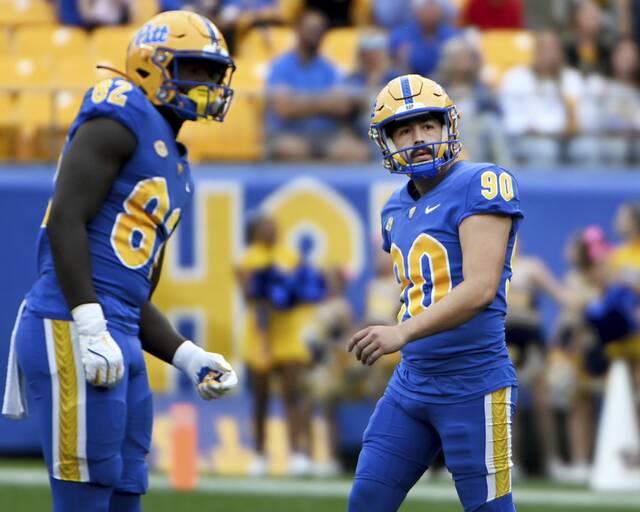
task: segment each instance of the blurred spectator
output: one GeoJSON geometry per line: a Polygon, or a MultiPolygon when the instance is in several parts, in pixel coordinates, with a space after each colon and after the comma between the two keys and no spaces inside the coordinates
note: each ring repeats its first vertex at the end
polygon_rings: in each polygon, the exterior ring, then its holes
{"type": "MultiPolygon", "coordinates": [[[[375,275],[368,283],[366,295],[366,310],[364,325],[393,325],[397,323],[397,318],[400,308],[400,302],[399,298],[400,288],[395,276],[393,263],[390,254],[380,250],[381,243],[378,243],[375,249],[375,275]]],[[[400,353],[387,355],[379,360],[380,365],[377,364],[369,368],[365,375],[367,379],[366,390],[367,396],[376,399],[383,394],[387,382],[400,360],[400,353]]],[[[358,367],[362,367],[354,358],[350,358],[352,364],[358,367]]]]}
{"type": "Polygon", "coordinates": [[[59,22],[64,25],[79,26],[90,29],[102,25],[117,25],[129,23],[134,5],[134,0],[55,0],[59,22]]]}
{"type": "Polygon", "coordinates": [[[331,27],[338,27],[347,26],[352,24],[352,14],[356,0],[304,0],[305,8],[322,12],[327,18],[331,27]]]}
{"type": "Polygon", "coordinates": [[[611,264],[616,275],[619,280],[632,286],[640,292],[640,202],[624,203],[617,211],[614,224],[616,231],[622,242],[614,251],[611,258],[611,264]]]}
{"type": "Polygon", "coordinates": [[[461,134],[464,148],[469,158],[476,161],[492,161],[510,168],[510,157],[501,123],[499,106],[493,92],[481,79],[482,58],[478,49],[469,39],[459,36],[448,40],[444,46],[441,60],[436,74],[438,82],[445,88],[461,113],[461,134]]]}
{"type": "MultiPolygon", "coordinates": [[[[561,418],[566,418],[569,464],[557,467],[552,475],[556,480],[571,483],[586,483],[590,472],[590,464],[595,436],[597,405],[602,393],[607,366],[603,348],[594,330],[590,328],[583,314],[583,307],[575,305],[562,309],[553,343],[554,348],[548,361],[547,376],[551,400],[561,418]]],[[[596,226],[590,226],[582,231],[569,242],[566,256],[571,267],[564,279],[563,286],[565,291],[580,299],[585,305],[601,297],[607,281],[607,257],[609,248],[602,230],[596,226]]]]}
{"type": "Polygon", "coordinates": [[[341,469],[338,460],[340,436],[336,418],[336,407],[345,386],[343,372],[344,364],[348,357],[345,347],[354,331],[351,305],[345,296],[347,281],[345,273],[338,268],[332,268],[325,273],[327,283],[328,297],[316,308],[314,318],[307,330],[305,340],[312,356],[312,366],[304,376],[308,390],[307,396],[311,415],[319,410],[324,417],[329,431],[329,456],[327,460],[314,465],[314,474],[318,476],[330,476],[339,473],[341,469]]]}
{"type": "Polygon", "coordinates": [[[120,25],[129,23],[132,16],[132,11],[134,4],[134,0],[78,0],[78,8],[85,27],[93,27],[107,25],[120,25]]]}
{"type": "Polygon", "coordinates": [[[570,148],[570,158],[573,163],[583,166],[598,165],[608,168],[622,167],[639,154],[633,154],[640,130],[640,90],[638,89],[640,73],[640,55],[638,47],[631,37],[620,38],[611,52],[611,77],[607,78],[597,75],[591,75],[585,81],[585,91],[578,106],[578,122],[582,135],[572,142],[570,148]]]}
{"type": "Polygon", "coordinates": [[[248,306],[247,324],[245,333],[244,356],[248,370],[253,402],[254,430],[257,456],[249,471],[256,476],[265,474],[268,463],[265,444],[266,436],[266,421],[270,397],[270,385],[274,376],[279,376],[286,416],[289,445],[292,452],[288,470],[292,474],[307,474],[310,470],[310,463],[305,442],[309,435],[309,425],[304,406],[302,390],[303,374],[310,359],[309,352],[304,342],[303,333],[313,314],[313,307],[298,301],[294,294],[302,288],[296,280],[296,271],[300,265],[300,257],[288,249],[278,238],[277,228],[273,219],[265,214],[258,214],[252,218],[247,231],[248,246],[237,274],[248,306]]]}
{"type": "Polygon", "coordinates": [[[231,53],[235,53],[236,43],[251,27],[282,23],[282,18],[276,0],[211,0],[202,3],[210,3],[210,8],[206,14],[215,21],[225,37],[231,53]]]}
{"type": "Polygon", "coordinates": [[[447,19],[443,0],[412,0],[412,20],[406,25],[397,27],[392,31],[390,41],[391,54],[394,60],[403,71],[420,74],[428,77],[432,75],[438,65],[441,49],[445,41],[456,34],[456,30],[447,19]]]}
{"type": "Polygon", "coordinates": [[[303,12],[297,23],[297,47],[277,58],[272,64],[267,82],[268,105],[266,123],[269,155],[274,158],[288,160],[301,160],[313,158],[325,158],[339,162],[368,160],[370,152],[366,143],[340,131],[340,120],[349,115],[350,101],[336,89],[341,79],[337,67],[317,53],[327,28],[326,16],[316,11],[309,10],[303,12]]]}
{"type": "Polygon", "coordinates": [[[557,165],[561,156],[561,143],[575,128],[575,105],[582,91],[582,80],[578,72],[565,66],[560,40],[554,32],[546,31],[537,34],[532,65],[513,68],[506,73],[501,84],[500,93],[504,118],[504,125],[514,159],[525,164],[535,164],[540,167],[557,165]]]}
{"type": "MultiPolygon", "coordinates": [[[[375,32],[366,32],[361,35],[358,42],[358,68],[344,79],[342,86],[344,93],[350,99],[352,120],[351,125],[352,135],[357,138],[363,139],[367,137],[371,112],[371,106],[381,88],[401,73],[391,68],[391,63],[388,51],[388,38],[384,32],[377,31],[375,32]]],[[[370,150],[374,150],[373,144],[370,150]]]]}
{"type": "Polygon", "coordinates": [[[381,27],[389,31],[393,30],[401,26],[407,25],[413,19],[412,14],[412,6],[413,0],[373,0],[372,5],[373,17],[376,24],[381,27]]]}
{"type": "Polygon", "coordinates": [[[78,2],[77,0],[55,0],[55,5],[57,13],[58,22],[63,25],[70,26],[84,26],[84,21],[80,12],[78,2]]]}
{"type": "Polygon", "coordinates": [[[522,0],[468,0],[461,15],[461,24],[475,26],[481,30],[492,29],[518,29],[523,28],[523,4],[522,0]]]}
{"type": "Polygon", "coordinates": [[[294,19],[304,10],[314,10],[323,13],[326,17],[331,28],[370,24],[371,15],[370,0],[281,0],[281,5],[283,5],[283,11],[288,21],[294,19]]]}
{"type": "Polygon", "coordinates": [[[376,248],[375,271],[375,275],[369,282],[367,287],[366,324],[391,325],[397,322],[397,317],[400,307],[400,303],[398,299],[399,287],[394,274],[393,267],[393,263],[389,254],[376,248]]]}
{"type": "Polygon", "coordinates": [[[607,29],[604,23],[602,10],[595,0],[583,0],[576,5],[572,22],[572,29],[565,45],[565,52],[568,64],[586,74],[594,72],[605,74],[610,52],[612,31],[607,29]]]}
{"type": "MultiPolygon", "coordinates": [[[[610,257],[609,261],[615,281],[633,289],[636,295],[640,295],[640,202],[635,201],[623,204],[619,207],[615,217],[614,226],[617,233],[621,240],[621,244],[615,248],[610,257]]],[[[632,361],[636,389],[640,392],[640,338],[636,332],[635,339],[629,339],[629,346],[625,348],[625,356],[632,361]]],[[[640,307],[636,307],[635,319],[640,325],[640,307]]]]}
{"type": "Polygon", "coordinates": [[[518,253],[514,257],[514,270],[509,289],[509,306],[507,315],[505,336],[510,355],[518,372],[519,388],[519,413],[514,421],[514,449],[519,466],[527,473],[533,473],[555,475],[560,465],[552,418],[550,398],[545,377],[546,341],[540,309],[542,296],[547,295],[557,303],[569,307],[576,301],[561,285],[542,261],[537,258],[518,253]]]}
{"type": "Polygon", "coordinates": [[[631,30],[634,37],[636,41],[640,44],[640,0],[631,0],[631,3],[628,14],[628,20],[631,26],[631,30]]]}

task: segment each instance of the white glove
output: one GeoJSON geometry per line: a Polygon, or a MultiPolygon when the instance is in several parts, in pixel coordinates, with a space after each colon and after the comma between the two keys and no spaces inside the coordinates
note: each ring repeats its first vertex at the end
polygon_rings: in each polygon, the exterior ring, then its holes
{"type": "Polygon", "coordinates": [[[77,331],[81,356],[87,382],[95,386],[111,388],[118,384],[124,375],[124,365],[123,356],[120,348],[107,330],[105,318],[100,304],[94,303],[79,305],[71,311],[75,326],[77,331]]]}
{"type": "Polygon", "coordinates": [[[175,367],[183,371],[188,375],[201,397],[206,400],[219,398],[238,384],[238,378],[235,372],[225,358],[219,354],[205,351],[190,341],[186,339],[175,352],[172,363],[175,367]]]}

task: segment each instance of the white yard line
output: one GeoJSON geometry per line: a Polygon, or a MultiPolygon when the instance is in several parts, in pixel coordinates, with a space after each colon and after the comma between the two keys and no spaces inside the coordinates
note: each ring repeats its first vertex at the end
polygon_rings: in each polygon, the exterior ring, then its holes
{"type": "MultiPolygon", "coordinates": [[[[254,479],[250,478],[202,477],[196,490],[206,493],[266,495],[277,495],[345,498],[348,494],[352,483],[345,481],[300,480],[281,478],[254,479]]],[[[586,509],[600,507],[638,510],[640,502],[640,493],[606,493],[583,490],[537,489],[516,489],[515,494],[516,503],[521,504],[551,506],[578,506],[586,509]]],[[[452,485],[447,482],[427,482],[416,485],[407,498],[413,501],[438,501],[453,502],[457,501],[457,495],[452,485]]],[[[48,485],[48,477],[45,471],[38,469],[16,469],[0,468],[0,484],[9,485],[42,487],[48,485]]],[[[150,475],[150,490],[170,490],[168,479],[160,475],[150,475]]]]}

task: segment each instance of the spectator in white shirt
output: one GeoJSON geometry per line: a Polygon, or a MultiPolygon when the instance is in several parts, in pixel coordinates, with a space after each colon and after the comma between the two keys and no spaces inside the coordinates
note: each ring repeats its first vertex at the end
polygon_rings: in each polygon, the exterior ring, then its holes
{"type": "Polygon", "coordinates": [[[513,156],[517,162],[541,168],[557,165],[561,159],[564,139],[575,131],[575,105],[583,89],[583,80],[577,71],[565,66],[562,48],[558,35],[548,30],[537,34],[532,65],[513,68],[507,72],[501,84],[500,95],[503,112],[504,129],[508,137],[513,156]]]}
{"type": "Polygon", "coordinates": [[[511,158],[501,121],[501,113],[495,92],[481,79],[482,57],[476,44],[469,37],[458,36],[448,40],[445,44],[436,74],[437,80],[446,90],[456,104],[461,116],[460,120],[463,146],[470,160],[477,161],[491,161],[505,167],[511,167],[511,158]]]}
{"type": "Polygon", "coordinates": [[[78,0],[78,10],[85,26],[89,27],[126,24],[131,20],[134,4],[134,0],[78,0]]]}
{"type": "Polygon", "coordinates": [[[570,145],[570,158],[573,163],[582,166],[597,166],[609,169],[626,165],[631,160],[637,160],[638,154],[633,155],[634,145],[640,131],[640,91],[638,87],[640,75],[640,53],[636,42],[630,37],[623,37],[614,45],[610,59],[611,78],[607,78],[597,75],[590,76],[585,83],[585,91],[578,106],[578,119],[581,135],[570,145]]]}

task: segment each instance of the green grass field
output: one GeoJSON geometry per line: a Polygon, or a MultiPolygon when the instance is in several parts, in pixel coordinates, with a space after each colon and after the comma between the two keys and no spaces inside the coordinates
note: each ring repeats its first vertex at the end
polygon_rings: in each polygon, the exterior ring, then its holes
{"type": "MultiPolygon", "coordinates": [[[[251,496],[243,495],[202,493],[198,492],[183,493],[162,490],[156,491],[151,490],[143,501],[145,511],[164,512],[211,510],[229,512],[263,511],[276,512],[329,512],[346,510],[346,498],[332,498],[256,495],[251,496]]],[[[0,510],[17,512],[50,511],[50,502],[48,490],[42,487],[32,488],[17,486],[0,486],[0,510]]],[[[458,504],[450,502],[426,501],[418,501],[408,500],[401,509],[402,512],[458,512],[462,510],[458,504]]],[[[518,512],[586,512],[584,507],[557,507],[529,505],[518,505],[518,512]]],[[[587,510],[594,512],[609,512],[613,508],[606,506],[602,508],[589,507],[587,510]]]]}
{"type": "MultiPolygon", "coordinates": [[[[180,492],[171,490],[165,476],[158,474],[151,474],[149,493],[143,498],[143,507],[148,512],[165,512],[211,510],[227,512],[322,512],[345,511],[347,507],[347,497],[351,483],[351,478],[319,480],[280,478],[249,479],[245,478],[202,477],[195,492],[180,492]]],[[[545,481],[525,481],[515,483],[515,495],[518,512],[593,512],[640,511],[640,491],[631,494],[617,493],[598,493],[577,487],[558,486],[545,481]]],[[[27,460],[0,460],[0,511],[25,512],[38,512],[51,510],[47,476],[41,463],[27,460]]],[[[461,512],[452,483],[446,477],[418,483],[400,510],[404,512],[461,512]]]]}

